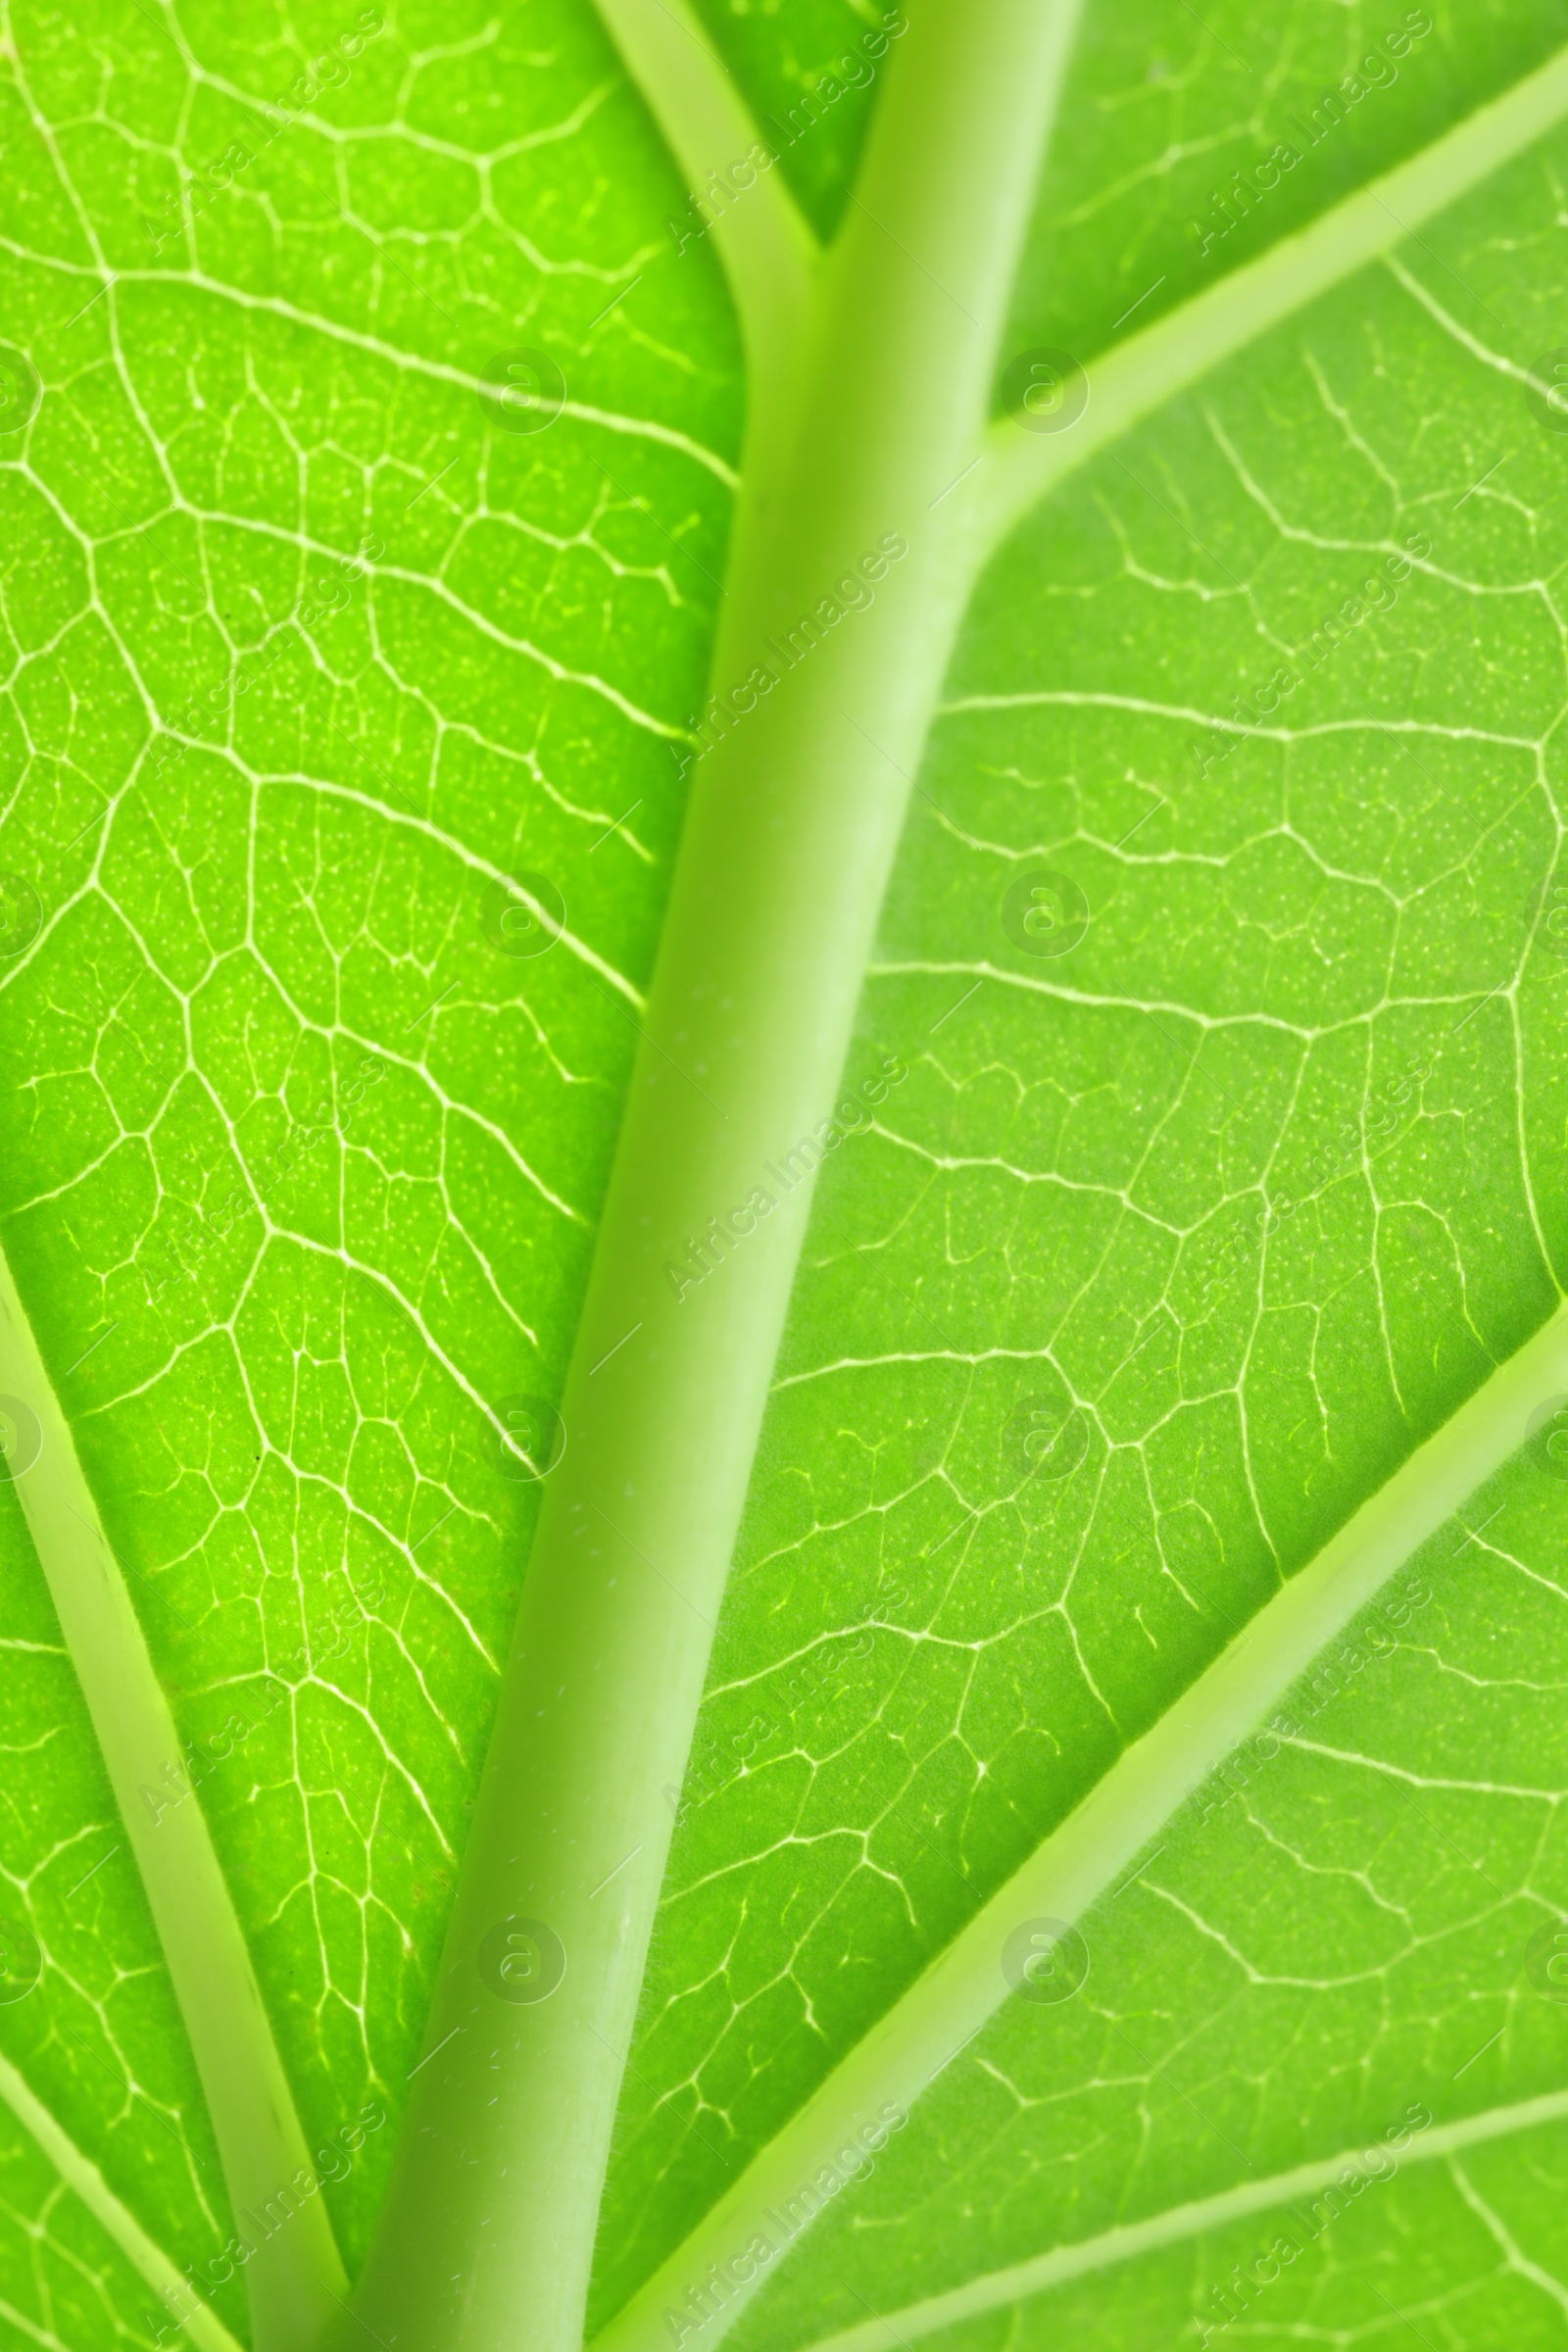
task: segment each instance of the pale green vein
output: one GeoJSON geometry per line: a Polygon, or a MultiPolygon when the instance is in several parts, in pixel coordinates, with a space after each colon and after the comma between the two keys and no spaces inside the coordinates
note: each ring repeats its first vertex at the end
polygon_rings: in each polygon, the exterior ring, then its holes
{"type": "Polygon", "coordinates": [[[1390,2162],[1399,2168],[1441,2160],[1465,2148],[1568,2119],[1568,2092],[1559,2090],[1419,2132],[1399,2155],[1381,2145],[1375,2165],[1361,2147],[1191,2202],[979,2278],[962,2286],[816,2341],[809,2352],[887,2352],[890,2345],[928,2335],[983,2313],[1046,2291],[1072,2278],[1104,2270],[1262,2212],[1318,2195],[1350,2174],[1364,2180],[1388,2179],[1390,2162]]]}
{"type": "Polygon", "coordinates": [[[196,2298],[174,2262],[154,2242],[108,2184],[98,2167],[76,2146],[12,2064],[0,2055],[0,2094],[69,2186],[180,2324],[198,2352],[241,2352],[241,2348],[217,2316],[196,2298]]]}
{"type": "Polygon", "coordinates": [[[570,1441],[546,1490],[419,2068],[356,2313],[386,2340],[487,2352],[525,2320],[530,2352],[577,2352],[606,2161],[672,1820],[661,1790],[683,1773],[804,1232],[809,1194],[803,1186],[715,1283],[685,1303],[663,1270],[672,1236],[703,1229],[715,1201],[745,1197],[782,1137],[810,1132],[831,1109],[877,916],[964,590],[949,493],[976,463],[1000,335],[1073,25],[1077,0],[974,0],[921,11],[891,65],[848,219],[813,291],[812,316],[771,443],[751,416],[748,468],[713,678],[744,677],[775,632],[897,522],[906,548],[858,628],[786,673],[747,724],[697,762],[649,1010],[560,1415],[570,1441]],[[538,2006],[497,2002],[476,1957],[499,1916],[543,1920],[567,1958],[558,1990],[538,2006]]]}
{"type": "MultiPolygon", "coordinates": [[[[116,286],[140,284],[191,290],[249,313],[275,318],[348,347],[402,373],[443,383],[494,405],[503,398],[503,389],[470,371],[397,345],[318,312],[307,310],[281,296],[258,294],[192,270],[159,268],[120,270],[107,279],[99,266],[64,261],[0,234],[0,251],[17,261],[75,281],[74,301],[78,287],[96,284],[112,296],[116,286]]],[[[680,431],[652,418],[635,417],[567,399],[558,414],[583,425],[661,444],[699,465],[730,491],[738,486],[738,475],[722,457],[680,431]]]]}
{"type": "MultiPolygon", "coordinates": [[[[778,162],[759,171],[757,158],[774,151],[760,133],[733,80],[685,0],[597,0],[602,16],[689,184],[691,198],[710,197],[710,234],[726,272],[743,332],[754,402],[765,406],[769,392],[791,383],[805,325],[817,246],[796,206],[778,162]],[[738,165],[753,172],[753,184],[712,200],[710,181],[716,172],[730,189],[738,165]]],[[[680,217],[679,226],[698,234],[705,217],[693,203],[680,217]]]]}
{"type": "MultiPolygon", "coordinates": [[[[200,1803],[183,1773],[177,1729],[4,1253],[0,1251],[0,1391],[24,1402],[38,1418],[42,1441],[36,1459],[16,1484],[142,1877],[195,2056],[234,2207],[261,2209],[308,2164],[308,2152],[245,1942],[200,1803]]],[[[306,2352],[319,2338],[345,2278],[321,2199],[312,2199],[261,2244],[245,2269],[260,2352],[306,2352]]]]}
{"type": "Polygon", "coordinates": [[[1076,427],[1054,435],[1028,434],[1007,420],[992,429],[987,463],[976,477],[974,503],[984,539],[993,547],[1070,472],[1199,377],[1365,265],[1393,251],[1418,227],[1504,165],[1568,114],[1567,48],[1497,100],[1482,108],[1423,151],[1116,349],[1089,366],[1090,405],[1076,427]]]}
{"type": "Polygon", "coordinates": [[[0,2319],[29,2340],[47,2348],[47,2352],[71,2352],[58,2335],[41,2328],[24,2313],[4,2298],[0,2298],[0,2319]]]}
{"type": "MultiPolygon", "coordinates": [[[[1361,1607],[1521,1445],[1533,1407],[1568,1387],[1568,1309],[1560,1308],[1354,1515],[1309,1565],[1283,1588],[1151,1731],[1130,1747],[1091,1792],[840,2064],[596,2341],[596,2352],[653,2352],[670,2337],[664,2315],[763,2228],[766,2209],[791,2200],[853,2130],[874,2123],[890,2101],[907,2110],[984,2026],[1007,1992],[999,1957],[1010,1932],[1041,1915],[1075,1921],[1121,1876],[1176,1810],[1361,1607]]],[[[703,2328],[705,2352],[728,2329],[763,2272],[703,2328]]]]}

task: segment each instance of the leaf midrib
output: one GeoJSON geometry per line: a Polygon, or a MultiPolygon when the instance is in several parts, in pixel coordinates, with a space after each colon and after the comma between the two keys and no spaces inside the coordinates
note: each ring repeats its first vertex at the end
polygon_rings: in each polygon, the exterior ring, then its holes
{"type": "MultiPolygon", "coordinates": [[[[721,695],[864,546],[899,549],[865,622],[807,667],[789,665],[739,739],[725,731],[694,777],[640,1052],[560,1412],[570,1440],[545,1493],[429,2023],[429,2064],[416,2070],[396,2171],[355,2304],[373,2332],[485,2347],[524,2310],[535,2346],[578,2352],[604,2175],[671,1823],[659,1789],[684,1769],[810,1199],[798,1187],[715,1283],[688,1301],[660,1261],[731,1199],[745,1200],[773,1153],[830,1114],[907,797],[968,580],[969,546],[954,491],[977,463],[991,378],[1077,0],[986,0],[968,10],[935,6],[899,49],[846,224],[816,278],[808,349],[797,355],[781,447],[753,424],[711,679],[721,695]],[[557,1993],[525,2021],[499,2020],[475,1960],[500,1912],[545,1919],[570,1960],[557,1993]],[[456,2132],[467,2150],[466,2178],[446,2158],[456,2132]]],[[[647,6],[610,0],[608,18],[647,20],[647,6]]]]}
{"type": "MultiPolygon", "coordinates": [[[[1268,272],[1272,265],[1276,275],[1282,278],[1290,273],[1278,268],[1281,254],[1294,254],[1302,240],[1294,238],[1286,248],[1281,248],[1241,271],[1205,296],[1196,298],[1200,305],[1228,292],[1232,296],[1229,307],[1234,316],[1234,340],[1226,342],[1223,335],[1207,343],[1193,333],[1195,304],[1187,305],[1125,350],[1115,356],[1117,361],[1126,362],[1137,347],[1147,361],[1149,345],[1158,336],[1187,322],[1185,333],[1168,335],[1163,349],[1164,360],[1170,370],[1170,378],[1143,397],[1131,381],[1134,371],[1124,368],[1121,375],[1109,375],[1110,391],[1106,393],[1102,385],[1099,407],[1101,416],[1107,418],[1104,427],[1075,443],[1066,453],[1066,464],[1058,463],[1043,488],[1032,481],[1025,485],[1021,469],[1015,469],[1016,478],[1010,490],[1004,482],[1000,467],[993,478],[1001,486],[993,490],[993,501],[1001,501],[1004,492],[1021,501],[1009,516],[1008,524],[1049,491],[1065,471],[1081,463],[1094,447],[1100,446],[1114,433],[1124,430],[1142,415],[1168,397],[1180,382],[1189,382],[1231,351],[1242,347],[1265,327],[1356,268],[1369,256],[1355,252],[1348,242],[1333,260],[1333,268],[1325,267],[1325,272],[1320,281],[1299,286],[1293,293],[1287,285],[1275,289],[1281,294],[1280,308],[1269,316],[1262,316],[1257,302],[1255,280],[1243,296],[1234,291],[1254,272],[1268,272]],[[1123,403],[1118,418],[1114,404],[1118,399],[1123,403]]],[[[1471,167],[1467,177],[1457,175],[1448,178],[1423,210],[1412,206],[1415,219],[1420,219],[1451,202],[1462,190],[1520,148],[1568,109],[1568,50],[1520,85],[1505,98],[1486,109],[1427,152],[1378,185],[1386,191],[1396,180],[1407,178],[1415,185],[1413,177],[1442,151],[1469,152],[1471,167]],[[1480,141],[1472,137],[1468,151],[1456,148],[1455,142],[1462,142],[1484,116],[1491,125],[1480,141]],[[1542,117],[1541,110],[1549,84],[1550,113],[1542,117]],[[1498,133],[1496,121],[1506,120],[1506,133],[1498,133]]],[[[297,314],[288,306],[241,295],[237,290],[182,272],[128,272],[128,276],[162,280],[168,278],[184,286],[193,285],[225,298],[240,301],[251,300],[252,308],[275,310],[322,333],[370,348],[373,339],[357,335],[328,319],[297,314]]],[[[677,434],[634,420],[611,417],[596,412],[577,411],[584,420],[600,423],[612,430],[637,433],[665,441],[706,466],[722,479],[734,479],[722,463],[677,434]]],[[[1440,1437],[1445,1440],[1477,1402],[1492,1396],[1506,1374],[1512,1373],[1549,1334],[1561,1342],[1561,1320],[1560,1316],[1485,1386],[1440,1437]]],[[[397,353],[385,346],[379,355],[404,367],[412,367],[425,373],[444,376],[476,391],[480,388],[457,370],[424,361],[415,355],[397,353]]],[[[1332,1544],[1310,1570],[1256,1618],[1242,1639],[1245,1643],[1255,1628],[1262,1626],[1298,1586],[1316,1574],[1335,1547],[1332,1544]]],[[[1354,206],[1365,206],[1376,194],[1375,189],[1363,191],[1318,222],[1308,237],[1337,220],[1343,225],[1354,206]]],[[[1380,1503],[1422,1457],[1418,1453],[1372,1503],[1380,1503]]],[[[1396,223],[1395,229],[1385,237],[1387,246],[1398,242],[1405,232],[1405,223],[1396,223]]],[[[1086,1801],[1086,1807],[1093,1804],[1115,1778],[1114,1771],[1086,1801]]],[[[1204,1689],[1211,1678],[1226,1661],[1222,1658],[1188,1695],[1204,1689]]],[[[622,2324],[617,2320],[599,2341],[609,2344],[622,2324]]],[[[1343,1534],[1348,1536],[1373,1506],[1369,1503],[1343,1534]]],[[[1026,462],[1037,461],[1040,455],[1036,446],[1022,453],[1026,462]]],[[[900,2016],[905,2004],[900,2002],[884,2025],[900,2016]]],[[[99,275],[100,271],[89,269],[73,274],[99,275]]],[[[828,2089],[839,2078],[837,2073],[823,2088],[828,2089]]],[[[1001,510],[995,503],[991,510],[994,515],[1001,510]]],[[[1064,1831],[1073,1825],[1063,1824],[1064,1831]]],[[[1158,1736],[1151,1733],[1151,1740],[1158,1736]]]]}

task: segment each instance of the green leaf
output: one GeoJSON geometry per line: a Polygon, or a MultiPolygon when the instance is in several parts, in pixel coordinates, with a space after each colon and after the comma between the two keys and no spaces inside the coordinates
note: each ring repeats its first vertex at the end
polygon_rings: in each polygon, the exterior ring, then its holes
{"type": "Polygon", "coordinates": [[[290,15],[100,3],[82,17],[17,8],[0,42],[8,197],[0,240],[0,1399],[5,1791],[0,1836],[0,2344],[424,2352],[951,2347],[1330,2335],[1546,2348],[1568,2309],[1560,1810],[1568,1140],[1561,956],[1562,439],[1553,404],[1568,86],[1563,11],[1110,12],[1013,0],[762,11],[632,0],[290,15]]]}

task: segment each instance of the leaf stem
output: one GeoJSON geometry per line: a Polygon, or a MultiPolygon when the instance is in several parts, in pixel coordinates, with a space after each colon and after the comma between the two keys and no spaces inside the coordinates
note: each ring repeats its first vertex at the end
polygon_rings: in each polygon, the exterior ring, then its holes
{"type": "MultiPolygon", "coordinates": [[[[243,1936],[201,1805],[184,1773],[177,1729],[4,1251],[0,1250],[0,1391],[37,1416],[37,1458],[17,1479],[17,1488],[149,1899],[217,2134],[226,2183],[243,2230],[247,2209],[263,2210],[310,2160],[243,1936]]],[[[312,2199],[272,2234],[257,2222],[248,2230],[259,2242],[245,2269],[258,2352],[306,2352],[320,2339],[345,2278],[322,2203],[312,2199]]]]}
{"type": "Polygon", "coordinates": [[[892,62],[846,229],[823,267],[772,442],[754,436],[714,672],[713,747],[698,761],[659,963],[564,1406],[567,1446],[551,1474],[398,2165],[357,2308],[366,2325],[405,2352],[486,2352],[523,2332],[531,2352],[577,2352],[608,2148],[671,1827],[662,1788],[681,1779],[809,1203],[887,874],[973,564],[966,508],[949,494],[978,456],[998,342],[1072,22],[1072,0],[924,0],[892,62]],[[698,1281],[692,1254],[705,1235],[711,1270],[698,1281]]]}

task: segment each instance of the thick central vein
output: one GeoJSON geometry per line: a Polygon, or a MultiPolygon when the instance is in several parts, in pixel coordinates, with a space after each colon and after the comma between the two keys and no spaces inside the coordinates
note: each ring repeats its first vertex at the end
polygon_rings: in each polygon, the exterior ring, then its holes
{"type": "Polygon", "coordinates": [[[830,1115],[907,798],[966,592],[968,547],[949,493],[975,464],[1011,286],[1075,15],[1075,0],[974,0],[922,11],[890,63],[854,204],[811,287],[811,331],[791,355],[790,395],[752,432],[715,659],[710,748],[697,762],[646,1023],[561,1412],[568,1438],[545,1496],[399,2160],[355,2309],[368,2328],[411,2352],[488,2352],[525,2318],[530,2352],[578,2352],[604,2174],[672,1821],[660,1790],[683,1772],[807,1221],[810,1187],[768,1192],[766,1168],[830,1115]],[[878,592],[848,630],[792,658],[793,633],[848,566],[871,562],[878,592]],[[710,1284],[681,1283],[675,1264],[719,1219],[745,1208],[748,1238],[710,1284]]]}

